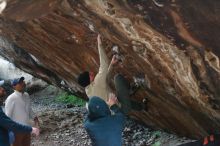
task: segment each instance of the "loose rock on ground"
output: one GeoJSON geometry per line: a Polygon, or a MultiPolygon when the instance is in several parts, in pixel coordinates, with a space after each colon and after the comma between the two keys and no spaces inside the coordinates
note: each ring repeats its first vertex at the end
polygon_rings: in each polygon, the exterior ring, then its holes
{"type": "MultiPolygon", "coordinates": [[[[91,142],[83,126],[83,120],[86,115],[86,111],[85,107],[80,107],[74,106],[72,107],[62,103],[56,103],[55,98],[60,91],[52,87],[48,87],[48,88],[32,95],[33,106],[33,110],[36,112],[39,117],[40,121],[41,135],[37,138],[33,137],[32,144],[34,146],[91,146],[91,142]]],[[[156,131],[152,130],[130,118],[127,119],[123,134],[123,138],[124,146],[176,146],[183,143],[188,142],[193,140],[185,138],[180,138],[174,135],[170,134],[160,131],[156,131]]]]}

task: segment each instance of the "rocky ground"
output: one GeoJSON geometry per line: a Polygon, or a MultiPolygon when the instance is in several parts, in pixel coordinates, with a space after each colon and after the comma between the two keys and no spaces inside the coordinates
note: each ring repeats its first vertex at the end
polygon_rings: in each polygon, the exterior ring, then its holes
{"type": "MultiPolygon", "coordinates": [[[[56,102],[54,97],[61,91],[50,86],[44,90],[39,92],[32,95],[33,103],[33,109],[38,115],[40,120],[41,134],[39,138],[33,138],[32,145],[35,146],[90,146],[91,142],[83,127],[82,123],[84,118],[86,114],[86,110],[84,107],[80,107],[72,106],[56,102]]],[[[176,146],[186,142],[193,141],[186,138],[180,138],[174,135],[170,134],[160,131],[155,131],[144,126],[131,119],[128,118],[124,131],[123,136],[124,142],[124,146],[176,146]]]]}

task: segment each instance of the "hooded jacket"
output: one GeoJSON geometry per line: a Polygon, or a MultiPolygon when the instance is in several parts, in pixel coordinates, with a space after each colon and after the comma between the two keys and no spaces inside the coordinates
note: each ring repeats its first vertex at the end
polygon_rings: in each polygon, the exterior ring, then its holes
{"type": "Polygon", "coordinates": [[[93,146],[122,146],[122,133],[124,125],[125,120],[125,116],[120,112],[120,110],[117,105],[115,105],[111,106],[111,110],[115,113],[111,115],[111,112],[108,106],[105,101],[98,97],[92,97],[89,102],[88,106],[88,110],[89,112],[87,117],[84,123],[84,126],[91,139],[92,143],[93,146]]]}
{"type": "Polygon", "coordinates": [[[10,146],[9,141],[8,131],[13,131],[15,133],[31,133],[32,129],[30,126],[25,126],[17,123],[13,121],[8,117],[5,114],[2,109],[1,107],[0,110],[0,146],[10,146]]]}

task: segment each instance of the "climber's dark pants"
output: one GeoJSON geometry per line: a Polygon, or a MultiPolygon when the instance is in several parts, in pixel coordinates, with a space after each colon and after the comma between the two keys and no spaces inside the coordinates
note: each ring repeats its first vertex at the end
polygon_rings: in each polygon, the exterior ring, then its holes
{"type": "Polygon", "coordinates": [[[127,114],[131,109],[140,111],[140,110],[144,109],[142,108],[142,104],[135,101],[133,101],[129,98],[130,94],[130,85],[128,81],[120,74],[116,74],[114,78],[114,82],[116,90],[116,94],[119,102],[120,102],[121,106],[121,108],[124,114],[127,114]]]}

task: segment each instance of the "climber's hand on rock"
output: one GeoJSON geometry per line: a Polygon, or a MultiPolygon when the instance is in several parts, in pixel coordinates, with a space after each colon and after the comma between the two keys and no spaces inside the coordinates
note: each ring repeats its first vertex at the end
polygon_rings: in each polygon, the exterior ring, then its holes
{"type": "Polygon", "coordinates": [[[118,58],[117,60],[116,55],[113,55],[111,62],[112,65],[114,65],[118,63],[118,58]]]}
{"type": "Polygon", "coordinates": [[[98,34],[97,39],[98,45],[101,45],[102,41],[101,43],[101,36],[102,35],[98,34]]]}

